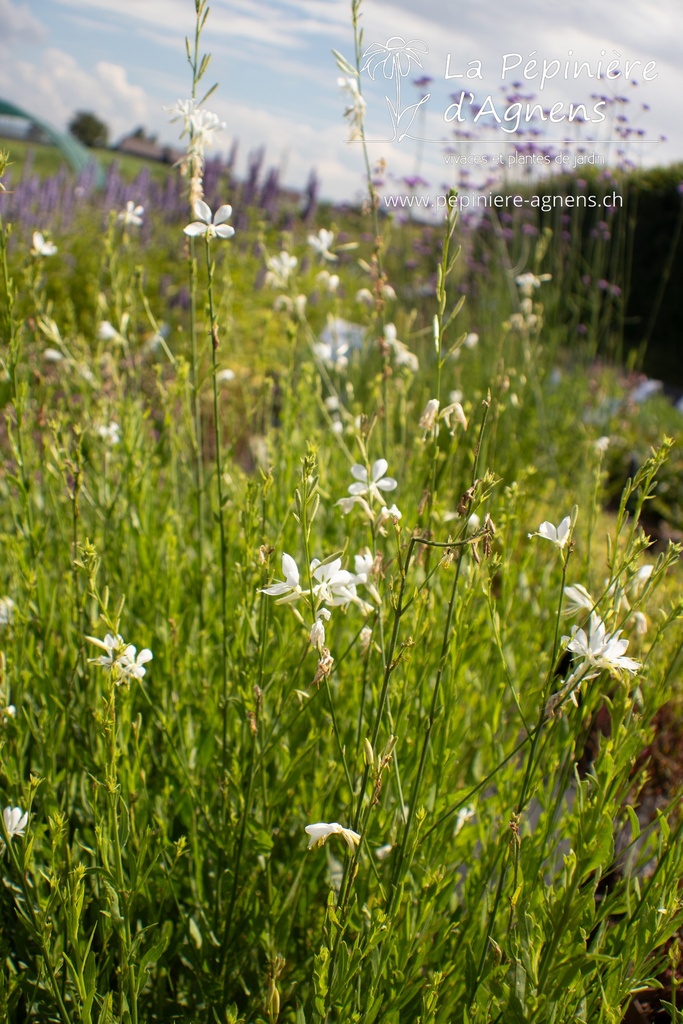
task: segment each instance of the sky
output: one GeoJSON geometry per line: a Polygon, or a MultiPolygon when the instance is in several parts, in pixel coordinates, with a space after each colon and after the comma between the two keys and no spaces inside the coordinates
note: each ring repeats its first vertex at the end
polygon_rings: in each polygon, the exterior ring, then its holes
{"type": "MultiPolygon", "coordinates": [[[[374,58],[361,76],[371,161],[386,161],[388,186],[400,191],[404,178],[419,175],[436,194],[453,183],[461,161],[487,157],[508,165],[515,111],[504,114],[517,97],[523,122],[527,103],[560,104],[544,126],[547,139],[568,141],[564,149],[571,162],[579,153],[616,157],[618,124],[629,125],[644,134],[628,144],[628,156],[637,164],[651,165],[683,160],[683,120],[681,116],[683,7],[679,0],[662,0],[647,6],[639,0],[479,0],[364,0],[362,5],[363,51],[374,46],[374,58]],[[583,104],[592,123],[580,126],[569,119],[571,103],[583,104]],[[477,131],[485,143],[454,141],[454,130],[477,131]],[[590,94],[629,100],[596,110],[590,94]],[[432,80],[420,90],[411,83],[424,75],[432,80]],[[596,78],[601,60],[603,74],[612,60],[611,77],[596,78]],[[471,120],[483,103],[476,127],[471,120]],[[390,104],[398,115],[396,130],[390,104]]],[[[361,146],[349,140],[349,126],[342,116],[348,103],[338,84],[340,73],[331,50],[353,59],[350,0],[213,0],[202,46],[213,55],[205,84],[220,83],[207,105],[227,123],[216,151],[227,153],[234,138],[239,142],[238,174],[251,151],[265,146],[267,166],[279,166],[282,182],[300,188],[315,169],[324,198],[355,199],[364,185],[361,146]]],[[[90,110],[108,124],[113,142],[140,125],[169,144],[177,141],[177,126],[169,124],[165,109],[191,92],[184,38],[194,31],[194,0],[0,0],[0,96],[64,129],[76,110],[90,110]]]]}

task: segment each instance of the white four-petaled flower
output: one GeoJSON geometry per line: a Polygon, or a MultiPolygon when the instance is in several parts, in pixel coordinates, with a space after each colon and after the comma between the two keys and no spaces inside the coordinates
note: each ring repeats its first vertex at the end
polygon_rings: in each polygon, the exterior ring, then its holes
{"type": "Polygon", "coordinates": [[[184,233],[191,237],[206,235],[207,239],[218,237],[222,239],[230,239],[235,233],[235,229],[226,223],[232,213],[232,208],[229,204],[220,206],[214,215],[207,203],[202,200],[196,200],[193,207],[197,220],[187,225],[184,229],[184,233]]]}
{"type": "Polygon", "coordinates": [[[306,826],[305,830],[309,837],[308,849],[318,846],[322,846],[331,835],[340,834],[344,839],[352,852],[359,843],[361,836],[356,832],[342,826],[338,822],[328,823],[321,822],[306,826]]]}
{"type": "Polygon", "coordinates": [[[266,263],[268,270],[265,280],[267,286],[282,288],[286,288],[289,282],[289,278],[297,265],[298,261],[297,257],[293,256],[283,250],[279,255],[268,257],[266,263]]]}
{"type": "Polygon", "coordinates": [[[318,559],[313,559],[311,563],[311,570],[313,578],[317,581],[313,588],[313,595],[321,602],[333,606],[347,604],[355,599],[356,593],[352,574],[346,570],[341,569],[341,557],[322,565],[318,559]]]}
{"type": "Polygon", "coordinates": [[[126,209],[117,215],[117,222],[122,224],[124,227],[135,226],[141,226],[143,222],[144,207],[141,205],[137,205],[130,199],[126,205],[126,209]]]}
{"type": "Polygon", "coordinates": [[[317,235],[310,234],[307,239],[308,243],[320,257],[324,261],[334,262],[339,258],[329,250],[335,237],[332,231],[322,228],[317,235]]]}
{"type": "Polygon", "coordinates": [[[103,641],[93,637],[85,637],[106,653],[96,658],[89,659],[90,663],[99,665],[111,672],[116,668],[118,672],[116,683],[130,682],[131,678],[142,679],[146,673],[145,665],[154,658],[150,649],[144,649],[136,654],[136,647],[125,642],[120,634],[114,635],[107,633],[103,641]]]}
{"type": "Polygon", "coordinates": [[[380,458],[373,463],[369,474],[367,468],[360,464],[354,464],[351,468],[351,473],[357,482],[352,484],[348,488],[349,494],[356,496],[367,496],[380,502],[384,502],[380,491],[387,492],[396,490],[397,482],[394,478],[385,476],[388,468],[388,463],[386,459],[380,458]]]}

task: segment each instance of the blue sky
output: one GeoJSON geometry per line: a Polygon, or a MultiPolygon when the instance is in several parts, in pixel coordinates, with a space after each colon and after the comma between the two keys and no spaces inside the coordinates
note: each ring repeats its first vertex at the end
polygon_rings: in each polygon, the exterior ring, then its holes
{"type": "MultiPolygon", "coordinates": [[[[587,102],[592,91],[628,95],[625,113],[652,141],[631,148],[634,161],[651,164],[683,159],[683,119],[680,114],[683,74],[680,60],[683,10],[679,0],[662,0],[649,8],[638,0],[528,0],[457,3],[447,0],[364,0],[365,46],[397,36],[422,42],[422,70],[414,62],[402,84],[403,107],[416,102],[419,94],[409,83],[418,75],[431,75],[430,97],[410,133],[431,140],[422,146],[410,139],[373,144],[372,159],[386,159],[390,181],[419,172],[437,192],[454,177],[436,140],[447,139],[452,127],[443,119],[453,92],[472,88],[479,103],[489,94],[498,104],[502,87],[518,77],[511,72],[502,83],[502,58],[505,53],[520,53],[523,69],[530,60],[579,59],[595,70],[604,49],[606,59],[642,61],[631,75],[639,83],[552,79],[539,96],[545,103],[587,102]],[[447,60],[452,74],[475,70],[479,61],[482,78],[444,80],[447,60]],[[642,79],[642,67],[654,60],[649,83],[642,79]]],[[[280,165],[285,182],[300,186],[315,167],[326,196],[351,199],[362,185],[362,159],[357,145],[349,144],[332,48],[352,57],[350,0],[213,0],[204,43],[214,56],[206,81],[219,80],[220,88],[208,105],[228,123],[221,148],[228,151],[232,137],[239,138],[241,167],[249,151],[263,144],[269,165],[280,165]]],[[[183,38],[193,30],[194,0],[0,0],[0,95],[63,127],[76,109],[92,110],[109,124],[114,140],[140,124],[171,143],[177,134],[162,110],[190,92],[183,38]]],[[[363,75],[363,88],[368,104],[368,134],[373,139],[389,140],[393,132],[386,98],[394,99],[395,80],[385,81],[380,68],[375,81],[363,75]]],[[[489,147],[460,144],[458,153],[509,152],[506,137],[491,115],[482,121],[489,147]]],[[[562,123],[547,127],[549,137],[572,138],[576,128],[562,123]]],[[[522,93],[539,92],[532,64],[522,93]]],[[[607,122],[596,137],[614,137],[607,122]]]]}

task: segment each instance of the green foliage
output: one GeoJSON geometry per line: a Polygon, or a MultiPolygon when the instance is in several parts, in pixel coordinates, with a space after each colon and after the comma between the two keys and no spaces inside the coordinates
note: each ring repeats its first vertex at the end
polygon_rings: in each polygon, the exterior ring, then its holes
{"type": "Polygon", "coordinates": [[[90,148],[101,148],[107,145],[109,131],[107,125],[91,112],[79,111],[73,117],[68,126],[70,133],[81,142],[90,148]]]}
{"type": "MultiPolygon", "coordinates": [[[[426,1024],[620,1022],[632,997],[675,962],[682,910],[683,829],[676,785],[657,793],[649,778],[663,708],[680,707],[681,621],[679,546],[660,538],[656,551],[642,528],[651,509],[673,527],[682,507],[674,409],[632,404],[618,373],[568,349],[558,280],[517,284],[509,259],[475,302],[460,304],[459,226],[449,217],[434,265],[436,292],[416,297],[399,259],[412,231],[386,223],[365,249],[337,251],[338,291],[324,288],[300,223],[282,238],[253,225],[228,240],[183,237],[181,225],[154,224],[149,246],[113,210],[106,227],[90,217],[50,255],[30,254],[28,240],[0,231],[0,399],[3,416],[0,498],[0,790],[2,794],[0,1021],[99,1024],[171,1022],[426,1024]],[[329,316],[362,321],[362,339],[344,352],[319,346],[329,316]],[[300,258],[283,284],[260,283],[282,249],[300,258]],[[190,280],[190,308],[174,302],[183,279],[190,280]],[[593,611],[613,639],[599,647],[593,611]],[[372,291],[368,308],[354,301],[360,286],[372,291]]],[[[546,234],[527,253],[527,268],[540,276],[558,264],[554,236],[546,234]]],[[[198,35],[188,54],[196,83],[206,67],[198,35]]]]}

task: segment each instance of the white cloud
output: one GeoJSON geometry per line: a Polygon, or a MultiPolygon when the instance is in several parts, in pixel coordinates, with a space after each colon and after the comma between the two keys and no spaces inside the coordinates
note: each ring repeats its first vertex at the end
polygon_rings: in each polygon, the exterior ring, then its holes
{"type": "Polygon", "coordinates": [[[46,35],[45,29],[41,22],[35,17],[26,4],[16,4],[9,0],[0,0],[0,24],[2,31],[0,38],[0,48],[6,48],[17,43],[38,43],[43,41],[46,35]]]}
{"type": "Polygon", "coordinates": [[[33,113],[64,129],[76,110],[90,110],[109,125],[113,137],[147,120],[150,113],[150,103],[142,88],[130,82],[125,67],[101,60],[92,71],[84,69],[72,55],[58,48],[44,49],[39,63],[24,60],[15,62],[11,69],[5,64],[0,64],[0,87],[6,99],[16,102],[29,113],[33,113]]]}

